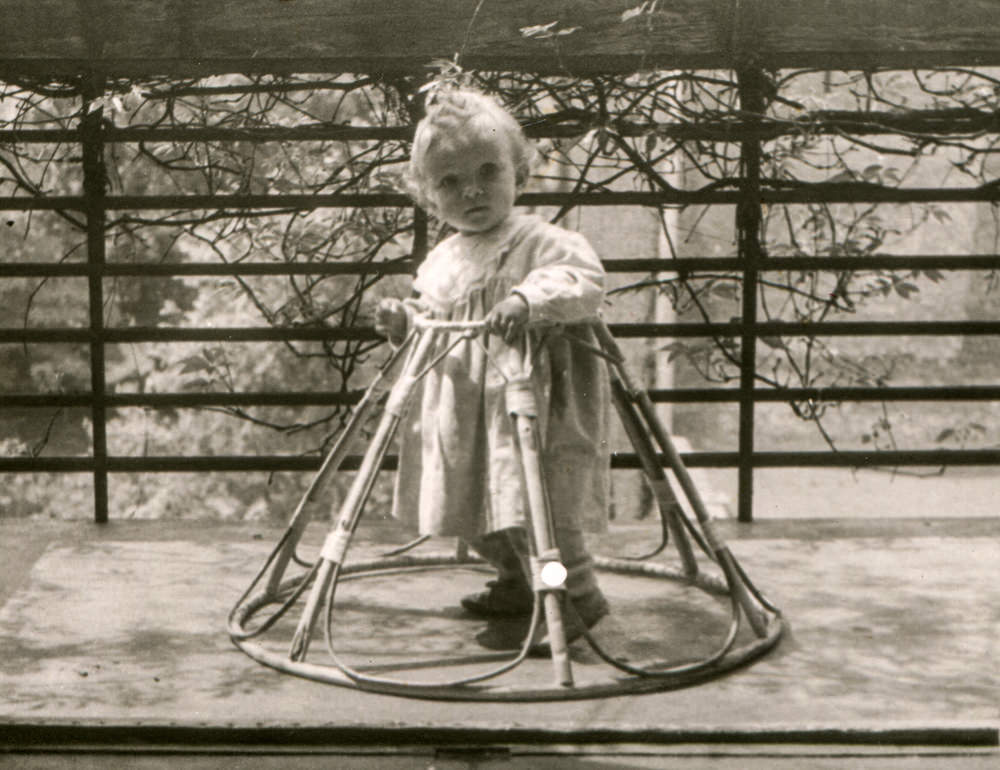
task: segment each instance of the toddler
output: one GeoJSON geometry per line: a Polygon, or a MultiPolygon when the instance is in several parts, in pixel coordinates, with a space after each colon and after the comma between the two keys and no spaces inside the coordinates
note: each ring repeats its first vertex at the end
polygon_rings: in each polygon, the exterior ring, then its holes
{"type": "MultiPolygon", "coordinates": [[[[532,382],[539,407],[538,427],[557,546],[568,572],[566,589],[576,611],[565,614],[568,639],[577,637],[609,612],[583,540],[583,530],[601,530],[606,524],[609,471],[607,428],[610,399],[606,363],[559,333],[545,333],[528,325],[538,320],[559,323],[569,334],[597,344],[587,321],[596,318],[603,299],[603,266],[584,237],[513,210],[515,198],[526,182],[534,150],[514,118],[489,97],[471,90],[440,90],[429,96],[426,116],[416,127],[409,172],[418,204],[458,231],[434,248],[416,272],[414,300],[383,300],[376,313],[376,329],[396,345],[403,340],[414,312],[454,321],[484,320],[489,334],[477,343],[459,344],[425,377],[402,432],[393,514],[402,518],[416,516],[421,533],[460,537],[498,570],[484,592],[462,598],[465,611],[492,621],[476,639],[485,647],[497,649],[519,645],[502,632],[506,618],[530,617],[533,596],[525,567],[530,519],[512,425],[505,403],[503,376],[488,359],[510,360],[512,342],[525,330],[542,349],[533,366],[532,382]]],[[[447,348],[449,335],[440,334],[440,350],[447,348]]]]}

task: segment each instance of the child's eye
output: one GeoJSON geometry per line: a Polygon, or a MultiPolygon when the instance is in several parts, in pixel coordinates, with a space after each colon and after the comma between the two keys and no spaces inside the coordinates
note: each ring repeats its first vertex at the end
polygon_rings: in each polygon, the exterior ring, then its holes
{"type": "Polygon", "coordinates": [[[457,183],[457,179],[453,176],[446,176],[440,180],[438,186],[442,189],[451,189],[455,187],[457,183]]]}
{"type": "Polygon", "coordinates": [[[490,179],[496,176],[499,170],[497,165],[493,163],[486,163],[481,166],[480,173],[481,178],[490,179]]]}

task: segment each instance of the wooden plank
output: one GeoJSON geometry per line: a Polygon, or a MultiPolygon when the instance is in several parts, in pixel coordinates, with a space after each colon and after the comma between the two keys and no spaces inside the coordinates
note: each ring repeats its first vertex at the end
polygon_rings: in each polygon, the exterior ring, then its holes
{"type": "Polygon", "coordinates": [[[0,74],[54,76],[95,68],[120,76],[167,74],[176,76],[234,72],[420,71],[435,59],[452,59],[457,53],[465,67],[557,73],[619,72],[647,68],[728,68],[749,56],[764,66],[841,68],[882,66],[1000,65],[1000,15],[993,0],[658,0],[654,4],[628,0],[567,0],[553,5],[521,0],[490,2],[467,0],[77,0],[0,0],[0,10],[7,21],[0,45],[0,74]]]}

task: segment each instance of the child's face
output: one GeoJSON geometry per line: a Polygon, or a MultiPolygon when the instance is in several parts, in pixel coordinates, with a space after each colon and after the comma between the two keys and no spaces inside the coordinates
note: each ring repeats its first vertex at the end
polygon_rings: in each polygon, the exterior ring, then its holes
{"type": "Polygon", "coordinates": [[[464,137],[457,141],[450,141],[429,149],[423,163],[423,174],[427,187],[426,194],[434,213],[459,231],[467,234],[487,232],[502,223],[511,212],[517,192],[516,174],[507,140],[498,133],[491,137],[464,137]]]}

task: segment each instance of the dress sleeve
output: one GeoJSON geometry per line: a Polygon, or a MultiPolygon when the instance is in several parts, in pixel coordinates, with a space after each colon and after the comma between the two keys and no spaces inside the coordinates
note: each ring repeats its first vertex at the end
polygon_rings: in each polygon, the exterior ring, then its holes
{"type": "Polygon", "coordinates": [[[531,321],[574,322],[596,317],[604,296],[604,270],[599,258],[587,240],[578,233],[553,227],[549,232],[530,247],[536,250],[532,260],[536,266],[511,290],[527,302],[531,321]]]}

